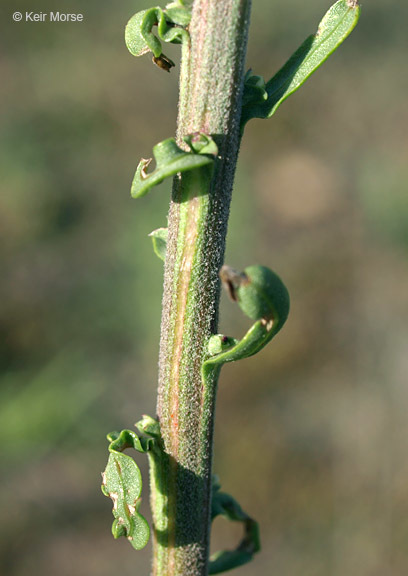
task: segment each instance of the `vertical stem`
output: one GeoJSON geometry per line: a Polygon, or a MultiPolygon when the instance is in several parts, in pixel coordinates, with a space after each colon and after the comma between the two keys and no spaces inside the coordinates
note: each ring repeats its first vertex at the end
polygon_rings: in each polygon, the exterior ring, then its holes
{"type": "Polygon", "coordinates": [[[198,131],[212,135],[219,147],[219,157],[213,177],[203,170],[191,171],[175,178],[169,215],[169,237],[166,257],[160,353],[160,368],[157,412],[160,421],[166,457],[161,463],[160,483],[152,473],[152,507],[154,523],[154,542],[153,575],[158,576],[205,576],[208,572],[209,533],[211,494],[211,471],[216,381],[204,387],[201,376],[201,366],[207,355],[206,345],[210,335],[216,332],[218,319],[219,285],[218,273],[223,261],[231,192],[239,145],[239,126],[248,25],[251,0],[195,0],[190,28],[190,43],[183,46],[178,127],[179,145],[184,135],[198,131]]]}

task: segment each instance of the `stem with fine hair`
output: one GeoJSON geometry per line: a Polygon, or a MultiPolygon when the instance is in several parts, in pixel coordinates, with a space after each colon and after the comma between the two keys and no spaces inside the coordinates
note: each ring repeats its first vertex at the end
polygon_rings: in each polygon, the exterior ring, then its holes
{"type": "MultiPolygon", "coordinates": [[[[208,357],[207,339],[217,332],[218,306],[220,288],[219,273],[223,260],[231,193],[240,138],[239,130],[250,0],[195,0],[189,29],[190,41],[183,44],[178,125],[178,143],[182,145],[182,137],[197,132],[211,134],[218,146],[218,158],[213,177],[205,178],[196,170],[175,177],[169,216],[169,232],[166,257],[160,352],[160,374],[157,412],[160,423],[165,452],[168,456],[168,470],[161,485],[160,506],[164,497],[167,501],[168,512],[165,519],[159,509],[156,527],[153,574],[158,575],[207,575],[211,490],[211,472],[216,379],[203,385],[200,367],[208,357]]],[[[152,485],[152,505],[155,514],[156,488],[152,485]]]]}

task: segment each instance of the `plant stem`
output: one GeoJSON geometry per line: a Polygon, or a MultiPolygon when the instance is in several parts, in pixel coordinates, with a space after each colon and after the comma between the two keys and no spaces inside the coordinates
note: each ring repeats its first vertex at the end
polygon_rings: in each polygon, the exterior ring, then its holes
{"type": "Polygon", "coordinates": [[[201,375],[202,362],[208,357],[207,346],[208,338],[217,331],[220,284],[218,273],[223,262],[230,200],[239,145],[239,129],[248,25],[251,0],[195,0],[189,32],[191,41],[183,45],[177,142],[182,146],[182,136],[198,131],[212,135],[219,148],[219,156],[213,176],[202,170],[187,172],[175,178],[169,215],[169,236],[166,256],[160,353],[160,368],[157,413],[160,423],[166,457],[160,465],[162,469],[160,474],[151,473],[151,496],[154,526],[153,576],[205,576],[208,572],[209,534],[211,495],[211,472],[216,379],[204,387],[201,375]]]}

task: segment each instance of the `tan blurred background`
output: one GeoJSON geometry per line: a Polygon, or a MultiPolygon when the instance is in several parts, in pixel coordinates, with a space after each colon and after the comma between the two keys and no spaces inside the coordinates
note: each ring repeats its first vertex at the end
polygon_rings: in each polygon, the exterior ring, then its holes
{"type": "MultiPolygon", "coordinates": [[[[238,269],[254,263],[268,264],[282,276],[291,292],[292,310],[287,325],[275,342],[257,357],[224,368],[221,378],[216,429],[215,467],[224,485],[261,524],[263,550],[253,563],[236,571],[237,576],[402,576],[408,574],[408,348],[408,148],[407,3],[366,0],[359,27],[336,55],[269,121],[251,121],[243,141],[233,200],[226,262],[238,269]]],[[[99,488],[107,453],[106,432],[132,426],[142,413],[154,414],[162,279],[162,265],[152,252],[148,232],[165,224],[171,183],[167,182],[140,201],[130,200],[129,185],[139,158],[148,156],[154,144],[174,134],[177,102],[177,70],[168,75],[152,65],[149,57],[133,59],[124,47],[123,32],[127,18],[150,3],[133,0],[60,0],[57,8],[52,0],[5,0],[0,5],[0,161],[1,183],[0,210],[0,334],[1,521],[0,573],[10,576],[74,576],[147,575],[149,571],[150,546],[136,554],[125,540],[115,542],[110,534],[111,504],[99,488]],[[15,10],[83,12],[83,23],[14,23],[11,17],[15,10]]],[[[316,26],[330,4],[329,0],[254,0],[247,65],[268,79],[316,26]]],[[[237,337],[248,324],[224,297],[221,330],[237,337]]],[[[233,546],[240,536],[240,529],[217,519],[212,547],[233,546]]],[[[179,49],[172,46],[165,52],[178,61],[179,49]]]]}

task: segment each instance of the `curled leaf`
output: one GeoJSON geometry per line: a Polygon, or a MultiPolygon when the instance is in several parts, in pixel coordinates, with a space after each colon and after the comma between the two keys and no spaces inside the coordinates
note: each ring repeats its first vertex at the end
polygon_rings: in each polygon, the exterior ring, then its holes
{"type": "Polygon", "coordinates": [[[289,294],[284,284],[277,274],[267,267],[258,265],[247,267],[242,274],[236,272],[228,266],[223,266],[220,273],[222,281],[229,283],[229,290],[233,292],[234,299],[238,304],[245,315],[254,320],[262,319],[266,320],[271,319],[275,324],[279,324],[279,330],[286,320],[289,312],[289,294]]]}
{"type": "Polygon", "coordinates": [[[218,148],[214,140],[208,135],[204,133],[198,132],[193,133],[185,136],[184,139],[185,143],[187,144],[191,151],[197,154],[204,154],[211,155],[215,157],[218,153],[218,148]]]}
{"type": "MultiPolygon", "coordinates": [[[[352,31],[358,22],[360,10],[357,0],[338,0],[328,11],[320,23],[316,34],[309,36],[305,41],[270,81],[266,83],[267,100],[263,101],[255,94],[251,96],[251,92],[246,89],[246,98],[244,93],[244,105],[242,111],[241,123],[242,129],[250,118],[270,118],[276,111],[282,102],[297,90],[324,62],[342,43],[352,31]]],[[[251,84],[257,80],[251,80],[251,84]]]]}
{"type": "Polygon", "coordinates": [[[153,153],[156,163],[156,169],[152,172],[147,172],[152,159],[142,159],[138,166],[132,183],[131,194],[134,199],[143,196],[154,186],[159,184],[166,178],[179,173],[214,164],[214,157],[217,152],[217,148],[215,143],[210,136],[199,133],[197,134],[188,136],[184,139],[190,147],[190,152],[181,149],[176,143],[175,138],[170,138],[159,143],[153,149],[153,153]],[[205,146],[203,143],[205,138],[205,146]]]}
{"type": "Polygon", "coordinates": [[[138,57],[148,52],[152,52],[155,59],[159,59],[162,55],[162,49],[161,40],[168,43],[175,43],[179,44],[188,39],[188,33],[185,27],[189,24],[191,17],[191,13],[190,9],[179,3],[173,3],[163,10],[159,6],[138,12],[128,21],[125,31],[125,42],[131,54],[138,57]],[[152,31],[154,26],[157,26],[157,37],[152,31]]]}
{"type": "Polygon", "coordinates": [[[153,448],[154,441],[152,438],[140,437],[132,430],[123,430],[120,432],[113,432],[107,435],[108,440],[110,441],[109,450],[111,452],[122,452],[128,448],[132,448],[141,453],[145,453],[153,448]]]}
{"type": "Polygon", "coordinates": [[[259,524],[246,513],[232,496],[226,493],[220,492],[220,486],[216,477],[212,489],[212,502],[211,521],[220,515],[228,520],[242,523],[244,527],[244,536],[235,550],[225,550],[217,552],[210,557],[209,570],[209,574],[217,574],[238,567],[247,563],[252,560],[254,554],[260,550],[259,524]]]}
{"type": "Polygon", "coordinates": [[[290,304],[288,291],[279,276],[267,267],[261,266],[251,266],[245,269],[243,273],[238,272],[228,266],[223,266],[220,272],[221,279],[230,296],[240,307],[243,312],[255,322],[241,340],[226,337],[222,335],[214,335],[209,339],[208,346],[209,358],[203,363],[202,372],[204,382],[209,379],[213,370],[219,370],[223,364],[252,356],[261,350],[280,331],[288,316],[290,304]]]}

